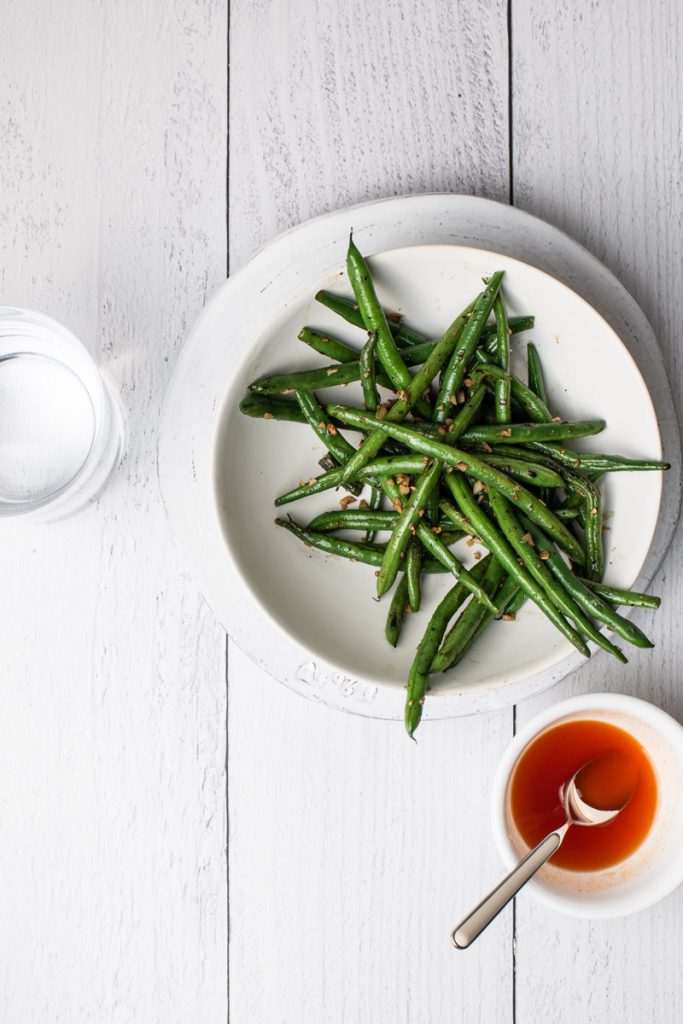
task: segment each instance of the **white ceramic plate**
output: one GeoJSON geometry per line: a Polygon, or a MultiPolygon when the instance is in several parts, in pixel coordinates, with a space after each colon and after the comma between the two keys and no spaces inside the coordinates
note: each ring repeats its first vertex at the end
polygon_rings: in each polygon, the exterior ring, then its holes
{"type": "MultiPolygon", "coordinates": [[[[552,403],[565,418],[603,415],[609,427],[600,438],[587,439],[584,447],[646,457],[661,455],[660,433],[648,390],[630,354],[610,325],[576,293],[540,270],[486,246],[443,244],[444,219],[467,216],[482,224],[498,213],[499,227],[489,235],[503,239],[508,207],[463,197],[423,196],[370,204],[313,221],[276,240],[223,287],[201,316],[182,354],[167,400],[160,442],[160,480],[171,520],[206,594],[230,634],[272,674],[298,690],[361,713],[399,718],[406,672],[429,612],[449,584],[443,576],[428,580],[423,613],[408,620],[399,649],[390,649],[382,636],[387,602],[375,603],[373,569],[312,552],[273,525],[273,497],[316,472],[320,446],[303,426],[246,419],[236,408],[249,380],[262,373],[325,362],[295,339],[306,322],[358,342],[361,337],[313,301],[319,287],[349,292],[342,270],[348,230],[353,225],[358,246],[371,256],[381,299],[426,333],[437,336],[480,286],[481,277],[498,268],[506,271],[504,286],[512,314],[533,311],[537,324],[531,335],[540,350],[552,403]]],[[[442,717],[507,703],[553,683],[578,663],[571,648],[532,606],[514,624],[496,623],[454,675],[438,678],[425,717],[442,717]]],[[[620,474],[609,477],[605,507],[617,510],[607,535],[608,577],[615,584],[632,585],[645,565],[657,522],[662,482],[660,474],[620,474]]],[[[301,523],[339,501],[334,491],[287,508],[301,523]]],[[[356,405],[355,385],[336,395],[356,405]]],[[[512,210],[530,226],[540,223],[512,210]]],[[[654,544],[664,550],[670,534],[654,544]]],[[[522,357],[523,340],[512,343],[522,357]]]]}

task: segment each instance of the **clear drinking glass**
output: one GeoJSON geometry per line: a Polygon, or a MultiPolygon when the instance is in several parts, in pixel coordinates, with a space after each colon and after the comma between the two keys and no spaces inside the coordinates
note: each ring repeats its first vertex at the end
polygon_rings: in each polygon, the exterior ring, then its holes
{"type": "Polygon", "coordinates": [[[119,405],[84,347],[71,332],[48,316],[19,308],[0,306],[0,518],[12,517],[31,522],[62,518],[74,512],[99,492],[120,457],[122,442],[122,420],[119,405]]]}

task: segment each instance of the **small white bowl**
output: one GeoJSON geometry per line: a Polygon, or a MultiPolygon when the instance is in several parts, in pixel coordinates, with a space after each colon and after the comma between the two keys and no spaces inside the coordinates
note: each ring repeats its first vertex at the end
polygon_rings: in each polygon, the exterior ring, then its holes
{"type": "Polygon", "coordinates": [[[542,903],[565,914],[583,918],[604,919],[628,915],[650,907],[673,891],[683,880],[683,726],[655,705],[630,696],[606,693],[583,695],[558,703],[535,717],[517,734],[504,753],[496,771],[492,791],[491,813],[494,838],[506,868],[512,868],[527,851],[518,835],[514,839],[507,811],[508,783],[518,758],[534,737],[557,722],[586,718],[606,721],[622,728],[635,737],[648,753],[655,769],[659,788],[658,806],[650,832],[639,848],[624,861],[601,871],[577,872],[546,865],[525,887],[542,903]]]}

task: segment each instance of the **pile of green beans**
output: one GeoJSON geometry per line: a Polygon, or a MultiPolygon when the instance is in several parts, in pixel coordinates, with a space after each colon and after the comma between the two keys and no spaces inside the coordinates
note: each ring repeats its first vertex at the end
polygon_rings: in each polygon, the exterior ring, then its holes
{"type": "Polygon", "coordinates": [[[319,291],[316,300],[346,323],[365,332],[358,345],[307,326],[300,331],[298,340],[333,363],[309,369],[269,374],[253,381],[239,408],[248,416],[308,425],[324,449],[320,471],[274,500],[278,508],[340,486],[348,492],[338,504],[303,525],[284,515],[274,521],[306,545],[333,555],[376,567],[378,599],[391,592],[385,629],[387,643],[397,647],[406,615],[417,613],[424,602],[423,577],[435,573],[450,574],[453,584],[430,616],[406,680],[405,726],[411,738],[420,722],[431,675],[454,670],[495,619],[513,620],[526,601],[531,601],[580,653],[590,656],[589,641],[625,663],[624,651],[602,633],[606,627],[619,639],[641,648],[653,646],[643,632],[616,609],[623,605],[658,608],[659,598],[606,585],[602,580],[606,558],[603,545],[604,517],[599,480],[608,472],[666,470],[666,463],[574,449],[571,441],[601,432],[606,426],[601,418],[567,422],[552,413],[538,349],[529,342],[526,353],[527,383],[512,373],[511,337],[534,327],[534,316],[509,316],[501,271],[493,272],[440,338],[427,337],[381,306],[368,264],[351,237],[347,257],[347,272],[354,298],[319,291]],[[328,401],[326,389],[357,382],[359,406],[328,401]],[[475,542],[488,549],[484,557],[472,548],[475,542]],[[356,432],[354,442],[340,431],[356,432]]]}

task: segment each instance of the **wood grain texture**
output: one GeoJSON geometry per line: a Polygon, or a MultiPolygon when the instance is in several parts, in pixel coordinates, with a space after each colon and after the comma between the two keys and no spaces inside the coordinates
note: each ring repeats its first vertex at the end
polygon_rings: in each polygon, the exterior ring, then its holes
{"type": "Polygon", "coordinates": [[[334,711],[293,694],[256,669],[240,650],[231,644],[229,706],[230,852],[230,1020],[277,1024],[343,1024],[378,1020],[396,1022],[503,1021],[511,1019],[512,991],[511,914],[497,924],[495,940],[459,955],[448,938],[458,917],[500,869],[485,830],[471,825],[484,819],[492,768],[511,735],[511,711],[452,722],[425,723],[418,744],[408,742],[401,723],[368,720],[334,711]]]}
{"type": "MultiPolygon", "coordinates": [[[[71,521],[31,529],[3,526],[0,553],[3,671],[0,677],[0,1022],[155,1024],[192,1021],[260,1024],[449,1024],[453,1021],[664,1024],[683,1019],[681,892],[634,920],[590,924],[554,916],[521,896],[517,907],[516,980],[510,914],[464,956],[449,949],[448,932],[460,913],[499,875],[484,812],[494,766],[512,731],[511,712],[426,724],[415,747],[399,725],[343,715],[297,697],[260,672],[233,644],[229,652],[230,945],[226,964],[225,639],[186,572],[159,505],[154,464],[158,414],[171,363],[192,321],[225,273],[226,55],[230,63],[229,261],[235,271],[274,233],[333,207],[394,193],[445,190],[509,199],[507,3],[371,0],[158,0],[59,4],[6,0],[0,44],[0,292],[3,300],[55,315],[83,338],[122,396],[129,431],[125,460],[99,501],[71,521]]],[[[613,269],[641,303],[661,338],[679,408],[682,402],[680,241],[683,222],[681,76],[683,14],[675,0],[556,3],[546,0],[512,0],[514,201],[570,232],[613,269]]],[[[679,536],[656,583],[664,608],[637,617],[658,643],[617,671],[602,655],[562,686],[518,708],[518,721],[570,693],[609,689],[641,694],[683,718],[683,690],[677,683],[682,547],[679,536]]]]}
{"type": "Polygon", "coordinates": [[[0,1020],[7,1023],[224,1021],[226,1015],[225,742],[224,637],[184,569],[159,503],[155,467],[156,431],[161,400],[175,352],[208,294],[223,279],[225,266],[225,9],[216,3],[10,3],[3,10],[0,173],[0,290],[3,301],[42,309],[70,326],[103,366],[124,404],[128,434],[125,460],[98,502],[71,520],[42,527],[3,527],[0,544],[2,672],[0,676],[0,901],[0,1020]]]}
{"type": "MultiPolygon", "coordinates": [[[[497,861],[483,830],[470,831],[470,821],[480,820],[492,769],[512,732],[511,711],[454,722],[424,724],[417,746],[407,740],[402,725],[347,716],[300,699],[261,673],[231,644],[229,694],[230,1020],[257,1024],[357,1024],[373,1020],[404,1024],[509,1020],[512,1012],[511,914],[500,922],[495,942],[460,956],[450,947],[449,934],[458,916],[496,875],[497,861]]],[[[430,2],[418,7],[409,3],[258,2],[235,0],[231,7],[230,228],[231,271],[237,269],[268,237],[293,224],[338,205],[408,191],[454,190],[507,198],[508,179],[506,22],[504,4],[430,2]]]]}
{"type": "Polygon", "coordinates": [[[268,238],[300,221],[337,207],[392,194],[432,191],[472,193],[506,201],[508,197],[507,72],[506,3],[435,0],[417,6],[409,0],[389,0],[380,4],[359,0],[343,4],[323,0],[232,0],[230,51],[230,271],[234,271],[268,238]]]}
{"type": "MultiPolygon", "coordinates": [[[[613,270],[641,304],[660,338],[678,410],[682,409],[683,377],[680,319],[683,290],[680,272],[681,227],[683,222],[682,115],[679,101],[683,84],[683,16],[675,0],[646,4],[631,0],[622,4],[581,2],[562,6],[546,0],[513,0],[513,75],[514,191],[516,203],[567,230],[613,270]]],[[[585,923],[560,918],[520,897],[517,912],[517,1020],[562,1022],[669,1022],[683,1018],[683,984],[681,980],[683,890],[650,911],[622,921],[585,923]]],[[[664,598],[659,613],[640,613],[636,618],[658,644],[653,652],[634,652],[625,669],[601,655],[562,685],[517,709],[519,723],[566,695],[608,689],[643,696],[683,719],[683,696],[679,668],[683,548],[680,531],[652,588],[664,598]]]]}

